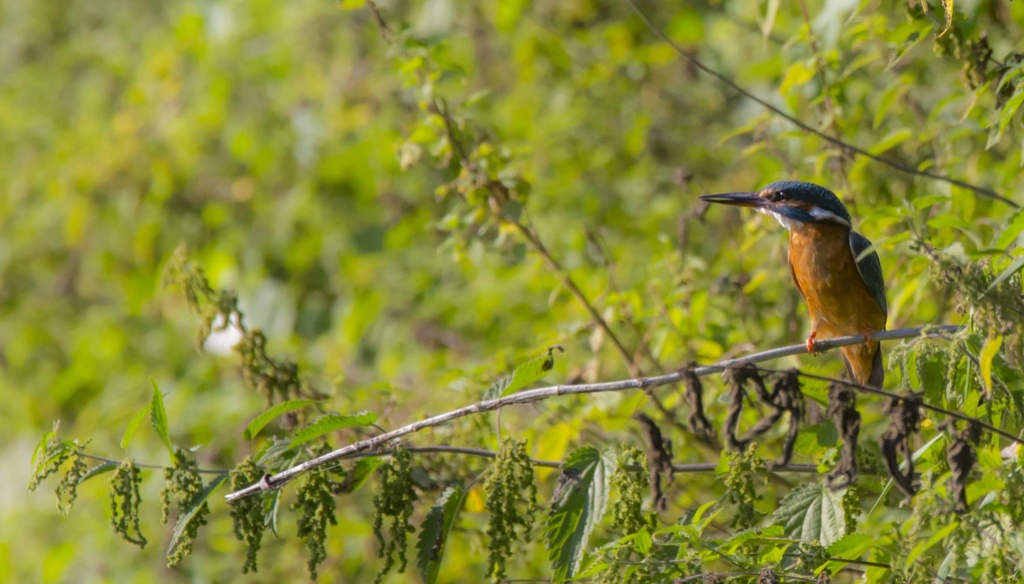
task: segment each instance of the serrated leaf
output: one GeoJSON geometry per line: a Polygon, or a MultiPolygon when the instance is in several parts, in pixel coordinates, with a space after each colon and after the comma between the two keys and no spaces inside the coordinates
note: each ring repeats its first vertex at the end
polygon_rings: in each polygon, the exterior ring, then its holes
{"type": "Polygon", "coordinates": [[[859,558],[867,551],[884,543],[877,537],[865,534],[857,533],[851,533],[831,543],[827,548],[829,555],[843,559],[853,560],[859,558]]]}
{"type": "Polygon", "coordinates": [[[773,524],[782,525],[786,534],[810,542],[817,542],[826,547],[843,536],[846,524],[842,503],[842,496],[822,484],[806,484],[796,488],[785,497],[773,515],[773,524]]]}
{"type": "Polygon", "coordinates": [[[545,537],[553,570],[552,582],[563,582],[574,577],[581,563],[590,533],[604,515],[608,496],[608,483],[614,460],[603,458],[596,448],[585,447],[572,452],[562,465],[561,473],[545,523],[545,537]]]}
{"type": "Polygon", "coordinates": [[[908,375],[911,386],[914,390],[924,391],[927,403],[940,406],[944,405],[944,397],[947,384],[946,376],[948,367],[947,361],[948,357],[945,352],[928,351],[922,350],[926,345],[920,344],[912,351],[912,362],[908,370],[908,375]]]}
{"type": "Polygon", "coordinates": [[[209,497],[228,477],[227,473],[223,473],[214,478],[203,490],[196,494],[189,503],[187,508],[179,515],[169,544],[166,553],[169,554],[174,550],[180,538],[188,524],[200,509],[202,505],[209,497]]]}
{"type": "Polygon", "coordinates": [[[167,416],[163,401],[163,397],[155,381],[151,378],[150,380],[153,388],[153,392],[150,405],[151,422],[154,429],[163,442],[168,451],[173,455],[173,447],[169,433],[167,416]]]}
{"type": "Polygon", "coordinates": [[[324,415],[296,432],[289,444],[289,448],[294,448],[331,432],[346,428],[370,425],[376,422],[377,416],[374,412],[365,411],[355,414],[342,414],[334,413],[324,415]]]}
{"type": "Polygon", "coordinates": [[[287,413],[298,410],[315,403],[315,400],[303,399],[298,400],[289,400],[276,405],[266,410],[250,422],[243,433],[243,439],[250,440],[255,437],[269,422],[278,417],[287,413]]]}
{"type": "Polygon", "coordinates": [[[502,390],[502,396],[515,392],[543,378],[554,366],[554,350],[563,351],[562,347],[556,345],[547,349],[547,354],[541,357],[534,358],[524,363],[515,369],[511,377],[509,385],[502,390]]]}
{"type": "Polygon", "coordinates": [[[634,548],[640,556],[647,556],[653,546],[653,539],[646,527],[642,527],[638,532],[636,532],[633,540],[634,548]]]}
{"type": "Polygon", "coordinates": [[[998,353],[1004,338],[1000,335],[987,340],[979,356],[979,363],[982,376],[988,396],[992,397],[993,388],[992,377],[993,361],[998,353]]]}
{"type": "Polygon", "coordinates": [[[743,546],[750,543],[763,543],[766,538],[778,538],[785,534],[783,527],[779,525],[772,525],[766,528],[753,528],[742,531],[732,536],[721,544],[721,549],[725,550],[731,553],[743,546]]]}
{"type": "Polygon", "coordinates": [[[130,421],[124,432],[119,446],[123,449],[127,449],[133,436],[143,419],[150,413],[151,403],[147,403],[144,407],[140,409],[130,421]]]}
{"type": "Polygon", "coordinates": [[[562,347],[557,345],[548,348],[546,355],[533,358],[523,363],[516,368],[511,375],[502,378],[495,382],[484,392],[483,399],[488,400],[507,395],[520,390],[544,377],[554,366],[554,357],[553,353],[555,349],[562,351],[562,347]]]}
{"type": "Polygon", "coordinates": [[[417,546],[417,566],[424,584],[434,584],[437,580],[438,574],[445,550],[448,536],[465,499],[466,491],[462,485],[456,483],[445,489],[437,501],[427,514],[423,521],[417,546]]]}

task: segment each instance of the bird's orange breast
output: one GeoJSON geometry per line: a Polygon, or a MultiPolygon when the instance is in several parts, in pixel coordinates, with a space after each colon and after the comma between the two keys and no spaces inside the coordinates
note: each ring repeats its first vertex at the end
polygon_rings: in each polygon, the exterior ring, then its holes
{"type": "Polygon", "coordinates": [[[793,277],[807,303],[812,322],[812,330],[817,332],[819,338],[826,338],[885,330],[886,315],[865,284],[857,267],[849,242],[849,232],[842,227],[824,224],[804,224],[790,230],[789,257],[793,277]]]}

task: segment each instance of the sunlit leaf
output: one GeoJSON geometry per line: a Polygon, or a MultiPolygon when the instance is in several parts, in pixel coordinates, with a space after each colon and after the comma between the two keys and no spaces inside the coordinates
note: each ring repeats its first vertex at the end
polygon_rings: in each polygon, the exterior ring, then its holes
{"type": "Polygon", "coordinates": [[[243,439],[250,440],[256,436],[270,421],[284,414],[301,409],[316,402],[315,400],[302,399],[298,400],[291,400],[280,403],[266,410],[249,423],[243,433],[243,439]]]}
{"type": "Polygon", "coordinates": [[[150,405],[151,421],[153,428],[161,439],[168,451],[173,454],[173,447],[169,432],[167,416],[163,401],[163,397],[155,381],[156,380],[150,379],[153,389],[152,397],[150,405]]]}
{"type": "Polygon", "coordinates": [[[1001,335],[987,340],[979,356],[979,363],[982,377],[984,381],[987,394],[991,397],[993,390],[992,374],[993,366],[993,361],[1002,345],[1003,339],[1001,335]]]}
{"type": "Polygon", "coordinates": [[[294,448],[334,431],[354,427],[371,425],[376,422],[377,414],[369,411],[365,411],[355,414],[343,414],[333,413],[322,416],[296,432],[289,444],[289,448],[294,448]]]}
{"type": "Polygon", "coordinates": [[[152,406],[152,402],[148,403],[135,414],[126,427],[120,442],[120,447],[123,449],[127,449],[133,436],[141,422],[150,412],[152,406]]]}

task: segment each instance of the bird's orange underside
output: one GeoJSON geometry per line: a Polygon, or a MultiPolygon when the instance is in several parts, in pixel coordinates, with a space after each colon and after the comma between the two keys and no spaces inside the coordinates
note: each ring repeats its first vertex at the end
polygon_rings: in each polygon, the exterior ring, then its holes
{"type": "MultiPolygon", "coordinates": [[[[805,224],[790,231],[789,259],[794,280],[807,303],[811,321],[811,333],[816,340],[885,330],[886,316],[870,292],[859,273],[849,243],[848,232],[841,227],[824,224],[805,224]]],[[[842,348],[858,382],[864,382],[870,375],[877,342],[842,348]]]]}

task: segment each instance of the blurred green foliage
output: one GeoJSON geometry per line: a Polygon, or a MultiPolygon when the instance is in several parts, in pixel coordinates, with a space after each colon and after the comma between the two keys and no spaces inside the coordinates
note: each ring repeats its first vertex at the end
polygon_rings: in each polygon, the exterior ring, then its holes
{"type": "MultiPolygon", "coordinates": [[[[924,390],[926,402],[978,416],[1017,435],[1024,412],[1021,279],[1011,276],[989,292],[993,280],[1019,263],[1024,213],[971,190],[901,172],[802,132],[698,71],[652,34],[621,0],[379,2],[387,33],[362,3],[207,0],[178,2],[4,2],[0,6],[0,461],[6,477],[0,496],[0,581],[230,581],[248,567],[252,582],[298,578],[309,561],[324,582],[365,582],[380,572],[372,508],[381,461],[317,473],[232,517],[219,492],[195,501],[197,471],[232,469],[245,458],[247,480],[310,456],[286,437],[307,413],[287,407],[249,442],[242,432],[269,404],[322,395],[326,417],[375,411],[375,420],[330,427],[335,447],[392,427],[476,401],[514,367],[559,344],[566,352],[541,371],[551,382],[609,380],[801,341],[807,314],[788,276],[779,226],[749,214],[702,208],[699,194],[751,189],[784,177],[821,183],[837,192],[879,252],[887,278],[890,327],[946,322],[976,324],[976,333],[952,344],[924,342],[892,350],[891,387],[924,390]],[[126,545],[110,526],[110,481],[60,482],[61,510],[79,497],[68,519],[54,512],[49,486],[26,494],[34,445],[60,419],[61,435],[45,438],[36,460],[83,476],[79,452],[167,467],[189,450],[189,481],[174,498],[179,512],[210,505],[189,557],[168,571],[165,548],[178,541],[173,525],[160,526],[161,471],[122,462],[113,476],[121,532],[144,549],[126,545]],[[184,261],[204,277],[210,297],[187,298],[163,277],[184,261]],[[264,539],[258,566],[236,535],[259,548],[258,513],[277,537],[264,539]],[[135,432],[146,406],[156,421],[151,378],[166,421],[135,432]],[[246,334],[237,356],[231,352],[236,307],[246,334]],[[296,537],[296,532],[326,532],[323,542],[296,537]]],[[[962,2],[948,15],[940,2],[880,3],[815,0],[799,3],[743,0],[644,6],[672,41],[806,124],[903,165],[962,179],[1024,204],[1024,60],[1020,54],[1024,2],[962,2]]],[[[938,566],[1001,582],[1013,568],[1013,545],[993,550],[971,539],[988,516],[951,514],[943,482],[902,508],[881,476],[861,476],[858,533],[872,537],[873,559],[917,577],[938,566]]],[[[641,394],[621,393],[552,400],[424,432],[408,442],[499,449],[496,423],[538,459],[562,460],[578,446],[644,445],[633,412],[665,417],[641,394]]],[[[702,504],[738,494],[746,525],[775,510],[804,474],[756,484],[738,470],[688,475],[665,486],[672,506],[659,517],[663,533],[643,525],[603,558],[666,558],[665,538],[718,536],[731,515],[716,519],[702,504]]],[[[450,531],[437,581],[483,581],[488,574],[483,458],[408,454],[404,485],[427,501],[395,512],[417,526],[448,484],[465,482],[465,504],[450,531]]],[[[997,440],[984,438],[968,501],[989,500],[989,512],[1020,517],[1021,471],[1004,475],[997,440]]],[[[836,457],[835,427],[820,414],[798,436],[794,460],[827,465],[836,457]]],[[[927,484],[950,474],[935,418],[927,417],[918,467],[927,484]]],[[[549,577],[544,538],[535,537],[506,561],[509,578],[549,577]]],[[[695,438],[666,423],[678,462],[718,462],[695,438]]],[[[821,545],[761,547],[755,560],[772,566],[799,547],[799,561],[821,566],[821,545]]],[[[869,450],[887,422],[880,402],[861,398],[863,448],[869,450]]],[[[716,425],[726,414],[728,390],[711,380],[704,400],[716,425]]],[[[828,548],[833,556],[860,558],[872,547],[847,535],[828,548]]],[[[792,359],[808,372],[839,374],[837,358],[792,359]]],[[[540,505],[557,496],[554,470],[537,468],[540,505]]],[[[682,570],[699,570],[700,558],[675,539],[682,570]]],[[[686,413],[681,392],[657,391],[667,410],[686,413]]],[[[590,547],[613,543],[620,534],[597,524],[590,547]]],[[[804,395],[824,406],[825,384],[805,381],[804,395]]],[[[774,458],[783,434],[769,433],[760,451],[774,458]]],[[[850,502],[819,488],[815,501],[850,502]]],[[[384,581],[417,581],[412,569],[384,581]]],[[[880,568],[867,568],[870,577],[894,577],[880,568]]]]}

